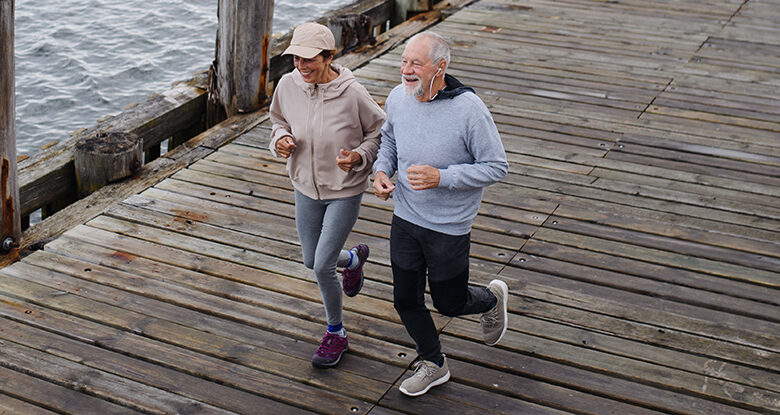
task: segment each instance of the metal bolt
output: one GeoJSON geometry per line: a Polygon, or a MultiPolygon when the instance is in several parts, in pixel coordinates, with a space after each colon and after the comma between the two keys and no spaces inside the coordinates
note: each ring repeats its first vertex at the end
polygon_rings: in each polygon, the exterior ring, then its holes
{"type": "Polygon", "coordinates": [[[9,236],[8,236],[3,240],[2,245],[3,252],[4,251],[10,251],[13,247],[15,244],[15,242],[13,238],[9,236]]]}

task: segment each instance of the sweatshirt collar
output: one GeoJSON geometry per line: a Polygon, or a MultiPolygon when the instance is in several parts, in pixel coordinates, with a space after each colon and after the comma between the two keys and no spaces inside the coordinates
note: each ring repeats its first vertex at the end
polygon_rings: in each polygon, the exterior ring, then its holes
{"type": "Polygon", "coordinates": [[[464,85],[458,80],[453,76],[445,73],[445,77],[444,78],[446,86],[442,89],[437,92],[437,93],[431,101],[443,99],[451,99],[457,96],[466,92],[470,92],[475,93],[474,89],[470,87],[464,85]]]}

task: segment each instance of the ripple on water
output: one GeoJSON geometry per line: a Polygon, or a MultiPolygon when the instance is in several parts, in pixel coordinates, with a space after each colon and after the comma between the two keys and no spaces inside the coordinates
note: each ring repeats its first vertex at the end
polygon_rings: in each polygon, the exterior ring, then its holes
{"type": "MultiPolygon", "coordinates": [[[[42,144],[67,138],[72,131],[93,125],[106,115],[119,113],[128,104],[142,101],[150,93],[167,89],[170,85],[208,67],[213,58],[217,24],[217,0],[17,0],[15,21],[17,132],[17,151],[21,154],[33,154],[42,144]]],[[[292,0],[277,0],[274,15],[274,32],[279,32],[355,0],[338,0],[299,2],[292,0]]]]}

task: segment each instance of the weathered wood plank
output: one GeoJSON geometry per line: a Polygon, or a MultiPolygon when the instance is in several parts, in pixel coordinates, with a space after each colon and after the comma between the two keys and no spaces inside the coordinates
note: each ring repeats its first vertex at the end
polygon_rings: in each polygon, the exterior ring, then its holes
{"type": "MultiPolygon", "coordinates": [[[[657,362],[642,362],[629,357],[625,357],[592,349],[579,344],[566,344],[512,331],[507,334],[507,338],[504,346],[512,349],[529,351],[533,353],[534,358],[551,360],[586,370],[606,374],[612,377],[619,377],[631,382],[649,385],[662,389],[680,391],[695,395],[699,395],[708,399],[729,401],[733,404],[747,404],[758,410],[765,403],[778,399],[778,393],[763,388],[730,382],[718,382],[717,377],[710,377],[712,373],[694,374],[672,368],[665,368],[664,373],[658,373],[657,362]],[[740,388],[744,388],[744,393],[733,393],[740,388]]],[[[450,334],[457,332],[459,336],[467,336],[473,340],[478,340],[481,336],[480,330],[470,330],[474,323],[457,320],[448,325],[444,332],[450,334]]],[[[765,373],[765,377],[771,377],[771,373],[765,373]]]]}
{"type": "MultiPolygon", "coordinates": [[[[239,413],[247,413],[262,408],[282,414],[301,413],[304,409],[291,407],[272,400],[221,385],[198,377],[186,374],[121,354],[54,334],[9,320],[4,319],[2,335],[5,340],[16,342],[33,349],[74,361],[81,365],[120,376],[128,377],[137,382],[141,382],[162,390],[175,390],[177,394],[203,400],[210,404],[239,413]]],[[[195,403],[189,407],[198,410],[199,404],[195,403]]],[[[170,410],[176,410],[183,407],[175,407],[170,410]]],[[[152,398],[147,394],[146,399],[152,398]]]]}
{"type": "MultiPolygon", "coordinates": [[[[339,414],[356,407],[366,409],[367,405],[356,405],[355,400],[314,387],[274,376],[229,360],[224,360],[154,340],[145,336],[77,317],[69,313],[59,311],[0,294],[0,314],[17,321],[69,337],[74,337],[81,341],[142,359],[163,366],[173,367],[197,377],[206,377],[235,388],[258,394],[319,413],[339,414]],[[279,394],[278,390],[284,390],[289,393],[279,394]]],[[[93,412],[97,415],[105,412],[93,412]]],[[[57,400],[62,395],[56,395],[57,400]]],[[[74,413],[88,413],[75,411],[74,413]]]]}
{"type": "MultiPolygon", "coordinates": [[[[523,268],[559,277],[617,289],[654,298],[652,300],[637,298],[631,301],[636,305],[654,303],[657,299],[664,300],[666,310],[684,314],[697,315],[701,319],[722,321],[717,319],[722,317],[724,322],[734,316],[742,316],[769,321],[775,323],[780,323],[778,306],[721,295],[699,289],[693,289],[686,286],[654,281],[653,279],[637,278],[628,270],[609,271],[590,267],[583,264],[568,262],[539,255],[553,250],[552,244],[542,244],[535,240],[525,245],[522,252],[526,253],[521,264],[523,268]],[[670,302],[677,302],[702,308],[703,310],[676,305],[670,302]],[[726,318],[724,312],[731,315],[726,318]]],[[[566,259],[579,257],[575,254],[567,251],[566,259]]],[[[561,282],[560,287],[569,285],[578,286],[567,282],[561,282]]],[[[579,256],[589,256],[590,252],[582,252],[579,256]]],[[[716,285],[718,281],[713,279],[706,281],[716,285]]],[[[635,298],[631,295],[625,295],[622,299],[635,298]]],[[[747,320],[740,324],[748,325],[752,320],[747,320]]],[[[585,261],[591,263],[596,262],[594,258],[585,261]]],[[[603,259],[604,255],[591,255],[603,259]]]]}
{"type": "Polygon", "coordinates": [[[577,234],[555,229],[555,225],[537,230],[534,237],[541,240],[558,243],[634,259],[640,259],[650,262],[705,273],[735,280],[757,284],[770,288],[780,287],[780,277],[777,273],[773,272],[733,265],[725,262],[693,257],[659,249],[642,247],[627,243],[607,241],[600,238],[577,234]]]}
{"type": "Polygon", "coordinates": [[[660,412],[592,394],[571,388],[568,388],[528,377],[503,373],[499,374],[493,369],[456,359],[451,358],[448,363],[456,380],[473,386],[512,394],[522,400],[577,413],[596,415],[607,412],[618,413],[645,414],[643,415],[660,414],[660,412]]]}
{"type": "MultiPolygon", "coordinates": [[[[243,334],[247,330],[246,326],[229,322],[230,318],[240,318],[240,311],[230,301],[223,301],[225,314],[214,318],[207,315],[200,315],[198,320],[183,317],[179,309],[140,298],[137,302],[147,304],[148,312],[166,316],[180,323],[191,324],[201,330],[207,330],[235,340],[254,344],[264,349],[263,353],[267,359],[288,360],[284,365],[280,362],[270,363],[263,369],[272,372],[293,374],[297,371],[289,367],[302,366],[308,369],[307,363],[311,357],[313,345],[288,346],[289,341],[284,337],[273,334],[266,335],[265,342],[259,343],[256,339],[258,334],[243,334]]],[[[202,294],[202,286],[193,287],[201,292],[171,286],[167,280],[160,282],[155,281],[147,283],[148,287],[130,287],[125,290],[155,299],[208,313],[204,308],[211,301],[219,301],[202,294]],[[184,298],[177,297],[176,292],[184,293],[184,298]],[[188,303],[187,294],[191,299],[188,303]]],[[[57,261],[74,267],[62,271],[73,274],[84,274],[77,272],[85,266],[90,267],[89,280],[97,283],[114,287],[122,287],[122,277],[132,281],[134,275],[124,272],[112,272],[98,265],[65,258],[39,257],[30,257],[30,263],[43,268],[54,268],[57,261]]],[[[392,373],[395,369],[387,365],[376,364],[361,357],[353,357],[358,361],[344,366],[346,371],[359,377],[384,382],[391,382],[396,378],[387,376],[387,372],[392,373]]],[[[258,315],[256,319],[264,318],[293,326],[307,326],[311,329],[313,324],[299,323],[293,319],[282,319],[272,314],[258,315]]],[[[117,300],[127,295],[110,290],[93,289],[90,297],[99,299],[100,293],[105,291],[107,296],[114,295],[117,300]]],[[[68,286],[69,281],[53,275],[50,279],[60,278],[59,288],[68,286]]],[[[242,298],[237,294],[230,299],[252,304],[246,297],[242,298]]],[[[222,283],[226,292],[230,285],[222,283]]],[[[254,290],[254,296],[259,297],[258,290],[254,290]]],[[[321,330],[314,330],[315,335],[320,334],[321,330]]],[[[273,330],[273,326],[266,326],[266,329],[273,330]]],[[[47,273],[41,273],[47,277],[51,276],[47,273]]],[[[77,256],[71,251],[71,256],[77,256]]],[[[367,387],[372,382],[368,380],[367,387]]],[[[260,300],[253,302],[259,304],[260,300]]]]}
{"type": "MultiPolygon", "coordinates": [[[[687,352],[661,347],[627,339],[621,337],[541,319],[527,317],[522,315],[515,315],[513,321],[521,332],[533,336],[588,349],[593,349],[658,365],[675,368],[689,372],[711,377],[712,380],[721,380],[748,385],[775,392],[780,391],[780,385],[775,377],[766,371],[758,371],[754,368],[724,360],[712,359],[687,352]]],[[[528,339],[533,343],[535,339],[528,339]]]]}
{"type": "Polygon", "coordinates": [[[208,404],[185,398],[163,390],[130,380],[47,353],[6,341],[0,352],[0,356],[6,366],[24,372],[33,373],[38,377],[55,384],[63,384],[78,391],[92,395],[105,400],[112,401],[140,412],[165,413],[188,411],[206,414],[215,414],[228,415],[236,412],[224,410],[208,404]]]}
{"type": "Polygon", "coordinates": [[[0,410],[2,410],[4,414],[18,414],[41,415],[55,415],[55,413],[45,409],[17,399],[7,395],[0,394],[0,410]]]}
{"type": "MultiPolygon", "coordinates": [[[[9,278],[4,278],[1,284],[3,290],[11,294],[24,298],[36,298],[37,302],[60,311],[65,311],[115,326],[173,344],[201,351],[221,359],[237,362],[255,369],[265,370],[270,362],[264,360],[262,356],[256,353],[253,345],[228,339],[144,314],[75,295],[60,295],[60,290],[21,280],[25,275],[12,276],[5,274],[9,278]]],[[[337,388],[342,392],[346,392],[358,399],[357,396],[369,396],[368,379],[362,378],[357,384],[359,388],[337,388]]],[[[303,365],[299,365],[300,369],[305,369],[308,373],[304,376],[307,381],[319,386],[332,389],[327,385],[338,386],[326,381],[312,378],[317,372],[311,374],[311,366],[308,361],[303,365]]],[[[282,359],[277,363],[290,364],[290,359],[282,359]]],[[[279,375],[269,373],[269,376],[281,377],[279,375]]]]}
{"type": "MultiPolygon", "coordinates": [[[[771,370],[777,370],[778,365],[774,362],[774,358],[766,355],[766,351],[725,341],[719,341],[689,333],[687,330],[681,330],[656,324],[652,318],[647,322],[625,319],[625,310],[614,314],[597,309],[588,310],[583,307],[573,307],[577,296],[554,294],[550,296],[548,287],[535,284],[527,284],[523,288],[521,303],[525,315],[575,326],[590,330],[661,347],[677,350],[686,353],[691,351],[712,358],[739,363],[749,367],[755,367],[771,370]]],[[[521,283],[523,276],[533,272],[508,267],[500,275],[510,281],[516,280],[521,283]]],[[[518,326],[516,330],[523,329],[518,326]]]]}
{"type": "Polygon", "coordinates": [[[562,363],[533,357],[534,350],[528,351],[530,356],[524,353],[516,353],[503,349],[491,349],[490,353],[484,353],[484,345],[446,334],[442,341],[452,356],[458,359],[503,367],[507,372],[523,376],[528,376],[537,380],[575,389],[591,394],[614,399],[627,404],[636,405],[665,413],[694,414],[728,413],[741,414],[750,414],[755,412],[720,403],[701,399],[675,391],[666,390],[649,385],[580,368],[562,363]]]}
{"type": "Polygon", "coordinates": [[[142,414],[128,407],[123,407],[68,388],[47,382],[41,379],[0,366],[0,391],[4,392],[24,401],[36,403],[61,413],[66,413],[90,415],[127,414],[142,414]]]}
{"type": "MultiPolygon", "coordinates": [[[[259,311],[251,312],[252,307],[242,304],[233,304],[228,314],[220,313],[225,317],[248,321],[255,325],[280,332],[315,343],[321,338],[324,325],[324,311],[317,303],[305,301],[299,298],[286,298],[286,304],[278,300],[272,303],[260,297],[253,297],[250,301],[270,307],[262,313],[268,313],[265,319],[258,316],[259,311]],[[287,321],[288,324],[276,326],[273,321],[287,321]],[[238,314],[232,313],[241,309],[245,310],[238,314]],[[309,321],[300,321],[301,318],[309,321]]],[[[348,305],[345,314],[345,318],[355,340],[354,351],[391,364],[401,365],[409,362],[409,358],[400,358],[394,351],[400,346],[379,339],[403,339],[403,327],[376,317],[366,316],[350,311],[352,305],[348,305]]],[[[236,262],[241,265],[263,264],[263,258],[271,258],[251,253],[242,253],[246,259],[237,261],[226,255],[220,258],[231,259],[231,262],[208,258],[202,255],[183,253],[179,250],[148,242],[143,244],[149,250],[157,250],[158,254],[133,251],[138,254],[159,260],[159,253],[165,253],[170,256],[170,260],[185,267],[194,268],[204,272],[213,272],[221,276],[219,269],[226,269],[239,275],[251,275],[250,270],[244,267],[237,267],[231,263],[236,262]]],[[[122,225],[128,229],[127,234],[134,228],[136,236],[152,238],[143,234],[144,229],[114,220],[94,224],[118,229],[122,225]]],[[[240,256],[241,249],[223,247],[222,252],[235,252],[234,256],[240,256]]],[[[276,260],[281,265],[288,264],[288,269],[295,264],[288,261],[276,260]]],[[[281,296],[269,291],[263,297],[272,298],[281,296]]],[[[200,242],[199,246],[210,246],[216,248],[217,244],[200,242]]],[[[73,235],[81,239],[88,239],[89,235],[73,235]]],[[[192,237],[184,239],[194,244],[198,242],[192,237]]],[[[304,278],[314,279],[307,274],[297,274],[304,278]]],[[[382,314],[381,317],[396,317],[391,314],[382,314]]],[[[362,303],[371,302],[371,299],[362,299],[362,303]]],[[[406,352],[406,348],[402,347],[400,351],[406,352]]],[[[124,239],[117,235],[115,239],[124,239]]],[[[216,298],[211,301],[222,301],[216,298]]],[[[265,266],[266,271],[271,266],[265,266]]]]}

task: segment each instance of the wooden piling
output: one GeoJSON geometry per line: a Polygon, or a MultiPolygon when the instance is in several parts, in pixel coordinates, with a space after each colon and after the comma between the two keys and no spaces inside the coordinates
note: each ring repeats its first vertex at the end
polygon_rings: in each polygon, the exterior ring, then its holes
{"type": "Polygon", "coordinates": [[[226,117],[241,113],[251,112],[260,108],[268,98],[267,88],[270,63],[270,43],[272,31],[272,21],[274,4],[273,0],[220,0],[218,7],[219,19],[215,59],[210,70],[209,99],[209,109],[208,122],[212,125],[226,117]]]}
{"type": "Polygon", "coordinates": [[[396,25],[402,23],[414,15],[432,10],[433,4],[433,0],[395,0],[395,9],[394,18],[391,24],[396,25]]]}
{"type": "Polygon", "coordinates": [[[136,134],[112,132],[110,133],[101,133],[81,141],[75,146],[74,159],[79,199],[86,196],[107,184],[128,177],[142,165],[143,142],[136,134]]]}
{"type": "Polygon", "coordinates": [[[15,122],[15,72],[14,49],[14,0],[0,0],[0,46],[1,50],[0,57],[0,183],[0,204],[2,208],[2,231],[0,243],[0,249],[4,252],[10,251],[18,244],[21,237],[21,227],[17,168],[15,122]]]}

